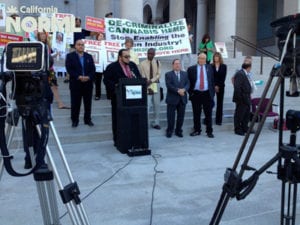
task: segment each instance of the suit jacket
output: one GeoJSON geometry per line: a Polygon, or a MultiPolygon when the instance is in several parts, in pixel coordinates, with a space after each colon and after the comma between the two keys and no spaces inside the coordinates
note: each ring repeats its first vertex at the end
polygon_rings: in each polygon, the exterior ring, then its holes
{"type": "MultiPolygon", "coordinates": [[[[197,79],[197,66],[199,65],[194,65],[190,67],[189,67],[187,71],[188,75],[188,78],[190,82],[190,87],[188,93],[189,91],[190,98],[193,94],[193,92],[195,88],[195,86],[197,79]]],[[[211,65],[206,64],[205,66],[208,82],[208,88],[210,95],[212,101],[214,98],[215,93],[214,82],[213,71],[211,65]]]]}
{"type": "Polygon", "coordinates": [[[167,104],[176,105],[180,102],[181,99],[184,104],[188,103],[187,102],[187,90],[189,89],[190,85],[187,74],[185,71],[180,71],[180,81],[178,81],[178,77],[176,75],[174,71],[170,71],[165,74],[165,81],[167,89],[166,102],[167,104]],[[184,96],[180,96],[177,91],[181,88],[184,88],[186,91],[184,96]]]}
{"type": "Polygon", "coordinates": [[[93,81],[95,74],[95,66],[94,61],[91,55],[85,52],[83,53],[84,59],[84,74],[81,72],[83,71],[81,63],[77,53],[75,51],[68,54],[67,55],[65,65],[67,71],[70,76],[70,78],[69,85],[70,89],[76,90],[80,88],[80,84],[82,84],[82,82],[78,80],[78,76],[83,75],[88,76],[90,80],[86,82],[85,83],[92,86],[93,85],[93,81]]]}
{"type": "MultiPolygon", "coordinates": [[[[115,88],[118,83],[120,78],[127,78],[119,62],[117,61],[108,65],[105,71],[104,72],[104,83],[106,86],[106,90],[111,94],[115,94],[115,88]]],[[[137,78],[141,78],[141,75],[136,64],[135,63],[130,61],[129,64],[130,69],[133,75],[137,78]]]]}
{"type": "Polygon", "coordinates": [[[223,87],[225,86],[225,82],[227,70],[227,68],[226,64],[220,64],[220,66],[218,70],[219,71],[217,71],[215,66],[213,65],[212,65],[214,76],[214,82],[216,86],[223,87]]]}
{"type": "Polygon", "coordinates": [[[235,102],[239,104],[242,104],[251,105],[251,85],[247,76],[244,70],[239,70],[234,76],[234,87],[233,102],[235,102]]]}

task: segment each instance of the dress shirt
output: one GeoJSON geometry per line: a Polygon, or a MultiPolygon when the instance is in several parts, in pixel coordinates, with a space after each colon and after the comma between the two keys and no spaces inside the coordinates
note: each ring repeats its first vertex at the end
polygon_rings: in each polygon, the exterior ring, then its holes
{"type": "Polygon", "coordinates": [[[197,80],[195,84],[194,90],[202,91],[206,91],[208,90],[208,86],[207,75],[206,66],[204,65],[201,66],[203,66],[204,80],[204,89],[202,90],[200,90],[200,77],[201,65],[199,65],[198,63],[197,68],[197,80]]]}

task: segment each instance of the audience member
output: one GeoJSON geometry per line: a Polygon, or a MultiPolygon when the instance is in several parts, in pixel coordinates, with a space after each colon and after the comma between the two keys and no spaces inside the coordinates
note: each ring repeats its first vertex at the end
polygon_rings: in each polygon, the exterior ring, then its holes
{"type": "MultiPolygon", "coordinates": [[[[49,69],[49,75],[48,77],[50,86],[53,93],[54,98],[57,103],[59,109],[69,109],[70,107],[65,106],[60,97],[57,80],[55,74],[54,68],[52,64],[49,69]]],[[[37,40],[43,42],[47,47],[49,56],[51,57],[55,57],[57,53],[58,52],[53,52],[50,45],[48,40],[48,36],[46,32],[38,32],[37,35],[37,40]]]]}
{"type": "Polygon", "coordinates": [[[116,109],[117,105],[116,98],[115,88],[118,83],[120,78],[140,78],[141,76],[136,64],[134,62],[130,61],[130,55],[128,50],[126,49],[121,49],[118,53],[118,61],[109,64],[104,72],[104,83],[106,86],[107,91],[110,93],[111,98],[111,102],[112,124],[112,128],[114,145],[116,145],[117,120],[117,114],[116,109]]]}
{"type": "Polygon", "coordinates": [[[201,135],[201,112],[203,107],[205,116],[206,130],[207,135],[210,139],[214,137],[213,133],[212,122],[212,104],[214,97],[215,92],[213,74],[213,70],[210,64],[206,64],[206,54],[201,52],[198,56],[198,64],[193,66],[189,67],[187,71],[190,84],[189,93],[189,97],[192,103],[193,116],[194,126],[194,131],[189,135],[194,136],[201,135]]]}
{"type": "Polygon", "coordinates": [[[236,106],[234,116],[234,130],[235,134],[244,136],[243,135],[248,131],[248,123],[250,118],[251,96],[251,85],[249,81],[248,77],[247,77],[251,70],[251,63],[247,62],[245,64],[245,61],[242,65],[242,70],[239,70],[234,76],[234,85],[233,102],[235,102],[236,106]]]}
{"type": "Polygon", "coordinates": [[[125,48],[129,51],[130,57],[130,61],[134,62],[137,65],[139,65],[139,60],[138,56],[133,49],[133,45],[134,43],[132,38],[128,37],[125,40],[125,48]]]}
{"type": "Polygon", "coordinates": [[[183,137],[182,130],[182,126],[184,121],[185,109],[187,102],[187,91],[190,87],[189,79],[186,72],[181,70],[181,63],[179,59],[174,59],[172,63],[173,70],[166,73],[165,76],[165,81],[167,89],[166,103],[167,105],[167,120],[168,124],[166,132],[166,137],[169,138],[171,137],[174,130],[175,122],[175,112],[177,112],[177,118],[176,122],[175,135],[179,137],[183,137]]]}
{"type": "Polygon", "coordinates": [[[160,77],[160,62],[156,59],[154,59],[155,55],[155,50],[154,48],[150,48],[147,52],[147,59],[141,62],[140,67],[141,76],[147,79],[148,89],[148,113],[152,104],[152,106],[154,114],[153,120],[150,125],[154,128],[157,129],[161,129],[159,121],[160,107],[160,85],[159,81],[160,77]]]}
{"type": "Polygon", "coordinates": [[[108,18],[112,18],[113,17],[113,13],[111,12],[109,12],[105,14],[105,17],[108,18]]]}
{"type": "Polygon", "coordinates": [[[214,77],[215,86],[216,98],[217,96],[216,112],[215,123],[218,125],[222,125],[223,111],[223,103],[225,87],[225,81],[227,72],[227,68],[226,64],[224,64],[222,56],[219,52],[215,52],[213,56],[213,61],[212,65],[214,77]]]}
{"type": "MultiPolygon", "coordinates": [[[[187,69],[190,65],[191,67],[191,53],[186,53],[188,54],[182,54],[180,55],[181,59],[182,66],[182,70],[186,70],[184,64],[185,66],[184,58],[185,60],[185,56],[188,60],[187,67],[187,69]]],[[[189,38],[190,45],[191,47],[191,51],[192,49],[193,36],[192,29],[192,25],[189,23],[187,26],[189,38]]]]}
{"type": "Polygon", "coordinates": [[[205,34],[202,39],[202,40],[199,45],[199,53],[202,53],[206,54],[206,63],[209,64],[210,64],[211,60],[212,60],[213,52],[214,45],[208,34],[205,34]]]}
{"type": "Polygon", "coordinates": [[[70,74],[70,85],[69,83],[71,98],[71,111],[72,127],[76,127],[78,126],[81,101],[83,98],[84,108],[84,123],[90,126],[94,125],[91,119],[92,96],[93,90],[93,83],[95,72],[95,65],[92,56],[84,51],[84,42],[80,39],[75,42],[75,51],[70,53],[67,55],[65,64],[67,72],[70,74]]]}
{"type": "MultiPolygon", "coordinates": [[[[77,41],[78,40],[84,39],[88,36],[90,35],[90,31],[86,30],[82,28],[81,31],[82,32],[74,32],[73,35],[73,43],[75,43],[70,45],[71,49],[70,47],[70,52],[73,52],[75,49],[75,44],[77,41]]],[[[81,23],[81,18],[77,17],[75,19],[75,27],[80,28],[82,24],[81,23]]],[[[64,82],[67,83],[69,82],[69,76],[71,75],[67,74],[65,79],[64,82]]]]}

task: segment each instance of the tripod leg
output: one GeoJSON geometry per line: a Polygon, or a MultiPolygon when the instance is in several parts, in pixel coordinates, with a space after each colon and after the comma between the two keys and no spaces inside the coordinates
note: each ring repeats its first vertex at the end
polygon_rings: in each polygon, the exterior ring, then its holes
{"type": "MultiPolygon", "coordinates": [[[[9,124],[7,124],[5,128],[6,140],[7,146],[9,147],[11,143],[15,128],[9,124]],[[7,135],[8,134],[10,135],[7,135]]],[[[3,174],[4,168],[4,161],[2,157],[0,160],[0,181],[1,179],[3,174]]]]}
{"type": "MultiPolygon", "coordinates": [[[[74,225],[89,225],[89,222],[83,207],[79,198],[79,201],[75,202],[76,201],[71,201],[65,202],[69,215],[71,220],[74,225]]],[[[60,178],[54,161],[50,150],[47,144],[46,149],[48,160],[56,180],[59,190],[64,190],[64,187],[60,178]]],[[[60,151],[60,155],[64,163],[65,168],[67,168],[67,172],[72,183],[74,183],[71,173],[62,149],[61,145],[54,128],[52,123],[50,121],[50,126],[60,151]]],[[[37,125],[37,127],[39,134],[41,133],[40,129],[37,125]]]]}
{"type": "Polygon", "coordinates": [[[217,225],[219,224],[226,207],[228,203],[229,199],[229,195],[223,190],[217,206],[215,210],[212,218],[209,224],[210,225],[217,225]]]}
{"type": "Polygon", "coordinates": [[[281,207],[281,215],[280,224],[283,225],[295,225],[296,219],[296,211],[297,191],[297,183],[294,183],[282,181],[282,188],[281,207]],[[286,185],[287,187],[287,193],[285,193],[286,191],[286,185]],[[286,200],[287,197],[287,202],[286,200]]]}
{"type": "MultiPolygon", "coordinates": [[[[51,130],[56,142],[60,155],[66,170],[69,177],[69,179],[71,183],[75,183],[70,169],[65,156],[63,149],[57,134],[53,123],[54,122],[50,121],[50,126],[51,130]]],[[[76,207],[77,211],[80,216],[81,220],[83,223],[88,225],[89,223],[89,221],[87,215],[83,206],[80,200],[81,199],[77,199],[80,201],[72,201],[73,203],[76,207]]]]}
{"type": "Polygon", "coordinates": [[[36,181],[39,198],[43,217],[44,225],[60,225],[59,218],[59,216],[57,204],[55,196],[53,180],[53,173],[46,167],[42,167],[37,170],[34,174],[34,178],[36,181]]]}

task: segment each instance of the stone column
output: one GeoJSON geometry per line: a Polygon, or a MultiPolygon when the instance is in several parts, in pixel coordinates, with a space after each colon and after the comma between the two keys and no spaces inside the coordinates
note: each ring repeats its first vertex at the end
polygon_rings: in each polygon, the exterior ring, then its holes
{"type": "Polygon", "coordinates": [[[230,42],[231,40],[231,35],[235,35],[236,33],[236,1],[238,0],[216,0],[215,27],[215,34],[214,41],[217,42],[230,42]]]}
{"type": "Polygon", "coordinates": [[[299,0],[284,0],[284,7],[283,12],[284,16],[285,16],[298,13],[300,10],[300,4],[299,0]]]}
{"type": "MultiPolygon", "coordinates": [[[[95,17],[102,18],[104,18],[106,13],[110,12],[112,11],[110,7],[110,0],[95,0],[94,3],[94,11],[95,9],[94,13],[95,17]]],[[[115,14],[114,11],[113,14],[115,14]]]]}
{"type": "Polygon", "coordinates": [[[120,18],[128,19],[133,21],[136,22],[143,23],[143,1],[131,0],[121,0],[120,3],[120,18]]]}
{"type": "Polygon", "coordinates": [[[207,31],[207,0],[197,0],[197,24],[196,31],[197,29],[196,36],[196,43],[195,43],[197,47],[197,52],[198,50],[198,46],[201,41],[203,36],[207,31]]]}
{"type": "Polygon", "coordinates": [[[169,9],[169,18],[170,16],[169,20],[172,21],[179,19],[185,18],[184,17],[184,0],[171,0],[173,1],[169,1],[170,6],[169,9]]]}

